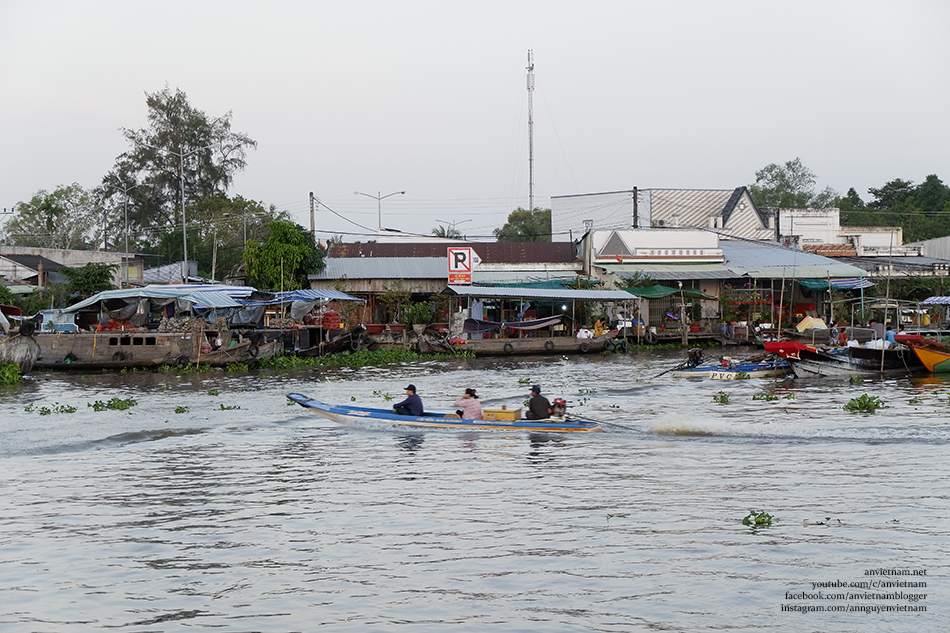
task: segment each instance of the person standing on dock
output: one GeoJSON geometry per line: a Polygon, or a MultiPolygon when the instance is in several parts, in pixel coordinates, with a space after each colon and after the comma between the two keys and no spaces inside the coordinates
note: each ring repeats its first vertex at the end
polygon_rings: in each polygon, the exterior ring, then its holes
{"type": "Polygon", "coordinates": [[[402,415],[415,416],[419,416],[423,415],[424,409],[421,399],[416,393],[416,386],[410,383],[405,389],[407,395],[406,399],[394,405],[393,411],[397,414],[402,415]]]}
{"type": "Polygon", "coordinates": [[[548,399],[541,395],[541,388],[538,384],[531,387],[531,397],[529,401],[528,410],[526,414],[526,419],[531,420],[535,420],[546,419],[550,417],[552,413],[552,408],[548,399]]]}

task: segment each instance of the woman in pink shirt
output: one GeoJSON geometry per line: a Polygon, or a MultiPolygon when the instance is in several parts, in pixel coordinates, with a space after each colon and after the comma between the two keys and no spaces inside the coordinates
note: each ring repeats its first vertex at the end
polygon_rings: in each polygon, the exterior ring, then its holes
{"type": "Polygon", "coordinates": [[[481,420],[483,417],[482,407],[476,394],[476,390],[472,388],[467,388],[464,395],[457,399],[452,405],[462,408],[455,412],[463,419],[470,419],[481,420]]]}

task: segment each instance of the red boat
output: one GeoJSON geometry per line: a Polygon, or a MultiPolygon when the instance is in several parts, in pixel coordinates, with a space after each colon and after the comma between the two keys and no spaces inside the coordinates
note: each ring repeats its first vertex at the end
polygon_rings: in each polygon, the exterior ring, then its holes
{"type": "Polygon", "coordinates": [[[913,349],[920,362],[932,373],[950,373],[950,345],[918,334],[900,334],[895,336],[895,340],[913,349]]]}

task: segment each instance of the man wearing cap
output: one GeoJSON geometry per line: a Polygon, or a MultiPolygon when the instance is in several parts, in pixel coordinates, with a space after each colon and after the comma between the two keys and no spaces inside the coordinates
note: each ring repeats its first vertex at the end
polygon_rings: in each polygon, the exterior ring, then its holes
{"type": "Polygon", "coordinates": [[[420,397],[416,393],[416,386],[410,383],[405,389],[407,395],[406,399],[394,405],[393,411],[397,414],[401,415],[418,416],[422,416],[424,411],[423,404],[420,397]]]}
{"type": "Polygon", "coordinates": [[[526,414],[526,419],[533,420],[546,419],[550,417],[552,413],[551,405],[547,398],[541,395],[541,389],[539,385],[534,385],[531,389],[531,397],[528,404],[528,410],[526,414]]]}

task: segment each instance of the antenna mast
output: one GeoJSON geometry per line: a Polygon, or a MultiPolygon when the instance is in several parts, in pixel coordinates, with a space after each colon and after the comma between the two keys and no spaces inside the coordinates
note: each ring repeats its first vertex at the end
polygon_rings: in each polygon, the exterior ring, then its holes
{"type": "Polygon", "coordinates": [[[533,150],[533,102],[534,80],[534,73],[533,50],[528,50],[528,65],[526,68],[527,72],[528,112],[529,152],[529,211],[533,212],[534,208],[534,191],[533,150]]]}

